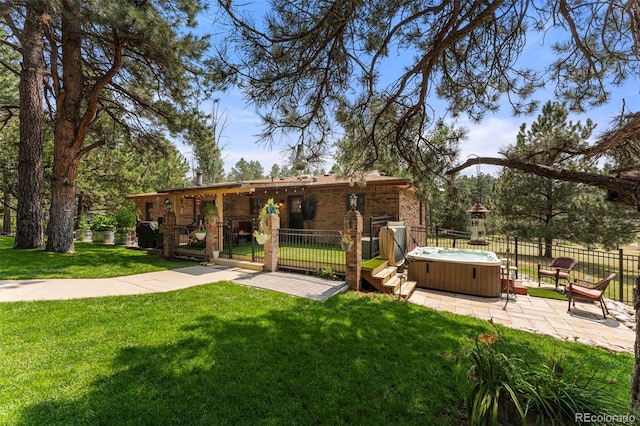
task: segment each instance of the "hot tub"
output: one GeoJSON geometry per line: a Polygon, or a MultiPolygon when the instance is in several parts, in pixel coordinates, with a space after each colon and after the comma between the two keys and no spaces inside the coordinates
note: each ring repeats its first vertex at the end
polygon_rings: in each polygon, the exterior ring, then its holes
{"type": "Polygon", "coordinates": [[[418,247],[408,253],[406,257],[411,260],[408,269],[408,278],[417,282],[419,287],[487,297],[499,297],[501,293],[500,276],[500,260],[494,252],[481,250],[431,247],[418,247]]]}

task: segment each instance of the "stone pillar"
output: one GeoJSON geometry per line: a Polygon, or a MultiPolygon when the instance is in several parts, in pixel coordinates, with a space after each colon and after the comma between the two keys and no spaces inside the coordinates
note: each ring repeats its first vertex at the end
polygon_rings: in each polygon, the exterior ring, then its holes
{"type": "Polygon", "coordinates": [[[269,237],[264,246],[264,270],[271,272],[277,271],[278,267],[279,247],[279,237],[278,237],[280,225],[280,217],[273,214],[269,214],[264,217],[264,223],[263,230],[269,237]]]}
{"type": "Polygon", "coordinates": [[[176,234],[177,230],[176,225],[176,214],[172,211],[167,211],[164,216],[163,223],[164,230],[163,231],[163,254],[165,258],[171,258],[175,256],[176,250],[176,240],[177,242],[176,234]]]}
{"type": "Polygon", "coordinates": [[[210,216],[206,218],[206,222],[205,227],[207,232],[206,233],[205,241],[206,245],[206,251],[205,256],[210,262],[213,257],[213,251],[220,251],[219,239],[218,230],[218,219],[214,216],[210,216]]]}
{"type": "Polygon", "coordinates": [[[345,252],[346,256],[346,269],[345,280],[351,289],[361,291],[361,275],[362,253],[362,245],[363,219],[361,214],[356,210],[350,210],[345,214],[344,221],[344,232],[349,234],[352,238],[354,242],[350,251],[345,252]]]}

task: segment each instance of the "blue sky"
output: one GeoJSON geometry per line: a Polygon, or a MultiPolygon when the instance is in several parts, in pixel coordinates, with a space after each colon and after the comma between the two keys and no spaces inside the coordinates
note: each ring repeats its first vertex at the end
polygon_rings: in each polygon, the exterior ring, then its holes
{"type": "MultiPolygon", "coordinates": [[[[287,145],[285,140],[270,148],[264,145],[257,136],[261,130],[261,121],[252,106],[247,105],[238,89],[232,88],[228,92],[215,94],[215,98],[219,99],[219,116],[228,123],[222,134],[223,158],[226,173],[242,158],[248,161],[260,160],[266,174],[274,164],[287,165],[288,154],[283,152],[287,145]]],[[[464,116],[454,123],[447,123],[468,128],[468,139],[461,141],[460,148],[461,152],[460,161],[464,161],[470,156],[498,156],[498,151],[513,143],[521,123],[531,124],[537,118],[538,112],[530,116],[512,117],[509,105],[505,103],[497,113],[488,113],[481,123],[472,123],[464,116]]],[[[580,115],[574,114],[569,118],[573,121],[585,121],[588,117],[597,124],[594,137],[609,128],[612,120],[620,111],[625,99],[627,112],[640,110],[639,83],[637,75],[614,92],[612,99],[607,105],[580,115]]],[[[548,46],[550,41],[548,37],[544,47],[541,37],[529,40],[522,59],[524,63],[547,64],[551,61],[548,46]]],[[[547,86],[547,90],[537,93],[534,97],[539,100],[541,105],[552,99],[552,88],[547,86]]],[[[396,65],[396,69],[382,69],[383,79],[391,80],[398,70],[396,57],[391,59],[396,65]]],[[[211,30],[210,18],[202,17],[203,31],[211,30]]],[[[481,166],[482,173],[495,173],[500,169],[481,166]]],[[[252,3],[253,10],[259,10],[266,2],[259,1],[252,3]]],[[[188,147],[181,148],[188,160],[192,159],[188,147]]],[[[476,168],[469,168],[463,173],[469,175],[476,173],[476,168]]],[[[329,159],[324,169],[329,170],[333,162],[329,159]]],[[[433,99],[433,105],[441,104],[437,99],[433,99]]],[[[295,136],[291,136],[291,142],[295,142],[295,136]]]]}

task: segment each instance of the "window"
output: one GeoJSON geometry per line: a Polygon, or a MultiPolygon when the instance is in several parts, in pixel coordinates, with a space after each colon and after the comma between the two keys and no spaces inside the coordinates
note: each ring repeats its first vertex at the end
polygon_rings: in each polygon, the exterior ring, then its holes
{"type": "Polygon", "coordinates": [[[151,202],[146,202],[145,205],[145,220],[148,221],[152,221],[153,219],[153,203],[151,202]]]}
{"type": "Polygon", "coordinates": [[[253,215],[259,215],[262,206],[259,198],[257,197],[251,197],[250,200],[250,214],[253,215]]]}

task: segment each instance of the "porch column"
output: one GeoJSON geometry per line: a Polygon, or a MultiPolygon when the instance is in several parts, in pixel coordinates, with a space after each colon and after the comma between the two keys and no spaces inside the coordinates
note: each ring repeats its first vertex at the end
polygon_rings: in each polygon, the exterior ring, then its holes
{"type": "Polygon", "coordinates": [[[345,234],[347,233],[353,238],[353,243],[350,250],[345,252],[346,257],[345,280],[351,289],[361,291],[361,275],[362,253],[362,244],[363,222],[362,216],[358,210],[348,210],[344,217],[343,227],[345,234]]]}
{"type": "Polygon", "coordinates": [[[210,262],[213,257],[213,251],[220,251],[218,229],[218,220],[216,216],[210,216],[206,218],[206,222],[205,227],[207,232],[206,233],[205,241],[206,245],[206,252],[205,256],[210,262]]]}
{"type": "Polygon", "coordinates": [[[171,258],[175,256],[176,250],[176,231],[176,214],[172,211],[168,211],[164,214],[163,223],[163,254],[165,258],[171,258]]]}
{"type": "Polygon", "coordinates": [[[280,227],[280,219],[279,215],[269,214],[264,219],[264,231],[269,237],[264,246],[264,270],[271,272],[277,271],[278,267],[279,247],[278,235],[280,227]]]}

